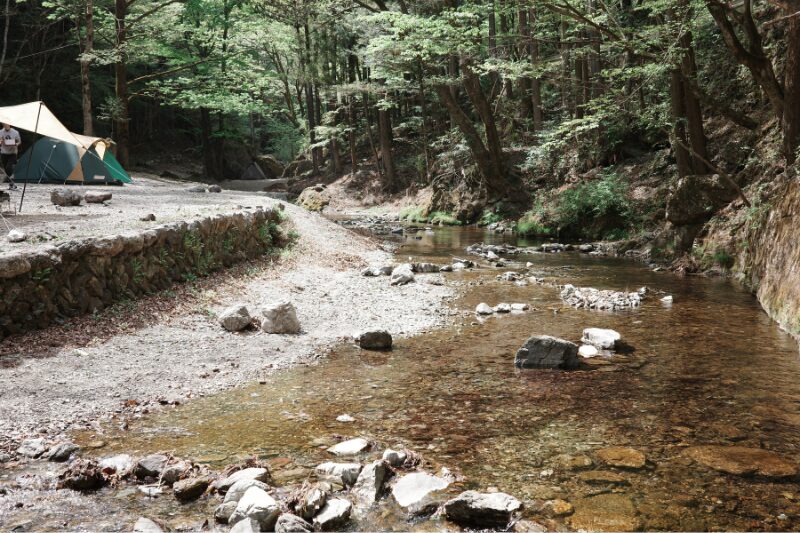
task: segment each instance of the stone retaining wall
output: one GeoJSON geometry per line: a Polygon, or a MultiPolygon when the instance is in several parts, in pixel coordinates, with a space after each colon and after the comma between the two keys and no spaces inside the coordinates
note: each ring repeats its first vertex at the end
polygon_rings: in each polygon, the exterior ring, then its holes
{"type": "Polygon", "coordinates": [[[281,216],[278,210],[257,211],[207,217],[190,222],[178,222],[156,226],[151,229],[106,237],[69,241],[32,252],[0,254],[0,337],[48,326],[57,320],[97,311],[123,299],[133,298],[167,288],[177,282],[190,280],[248,259],[257,257],[286,244],[279,226],[281,216]]]}

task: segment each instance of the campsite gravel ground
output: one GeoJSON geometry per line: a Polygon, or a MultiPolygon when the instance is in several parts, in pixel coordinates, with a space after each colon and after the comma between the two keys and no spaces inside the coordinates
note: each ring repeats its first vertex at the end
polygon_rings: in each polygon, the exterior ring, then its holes
{"type": "MultiPolygon", "coordinates": [[[[20,439],[45,431],[48,439],[56,440],[64,431],[92,427],[129,406],[181,402],[255,380],[264,373],[317,359],[328,347],[349,337],[356,329],[384,328],[396,335],[410,335],[446,322],[448,311],[441,303],[452,295],[452,288],[426,283],[422,275],[416,283],[392,288],[387,277],[371,278],[361,276],[359,270],[365,265],[391,263],[393,257],[372,241],[291,204],[284,206],[299,239],[293,250],[272,264],[255,264],[199,282],[195,287],[184,287],[128,308],[116,308],[101,314],[96,320],[109,322],[109,327],[90,339],[73,331],[91,323],[92,317],[7,339],[0,346],[0,448],[11,449],[20,439]],[[214,314],[235,303],[246,303],[254,313],[260,304],[286,299],[295,304],[304,331],[299,335],[271,335],[260,332],[228,333],[217,324],[214,314]],[[167,302],[183,294],[193,295],[187,302],[167,302]]],[[[274,206],[279,202],[258,193],[226,191],[214,194],[185,192],[189,184],[135,174],[133,185],[111,189],[115,197],[107,204],[58,209],[48,203],[51,186],[30,187],[26,195],[24,216],[13,217],[12,222],[29,233],[29,242],[17,249],[50,243],[47,233],[58,240],[144,229],[149,225],[138,218],[152,212],[160,223],[246,208],[274,206]]],[[[12,246],[3,243],[4,253],[12,246]]]]}

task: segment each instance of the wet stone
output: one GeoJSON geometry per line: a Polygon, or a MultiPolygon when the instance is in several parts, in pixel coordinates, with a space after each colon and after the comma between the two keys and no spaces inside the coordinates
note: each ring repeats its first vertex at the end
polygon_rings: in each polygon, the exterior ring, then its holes
{"type": "Polygon", "coordinates": [[[392,495],[396,502],[402,507],[408,508],[413,511],[425,502],[426,498],[433,492],[442,490],[448,487],[450,483],[445,479],[425,473],[419,472],[415,472],[404,476],[397,481],[392,487],[392,495]]]}
{"type": "Polygon", "coordinates": [[[73,443],[62,443],[51,448],[47,454],[47,460],[55,462],[65,462],[75,453],[81,449],[73,443]]]}
{"type": "Polygon", "coordinates": [[[575,512],[569,519],[569,523],[573,528],[591,531],[636,531],[642,528],[634,505],[631,499],[624,494],[603,494],[574,501],[575,512]]]}
{"type": "Polygon", "coordinates": [[[176,482],[173,486],[173,490],[176,498],[180,501],[185,502],[194,500],[198,498],[203,494],[210,484],[210,480],[204,476],[200,478],[190,478],[176,482]]]}
{"type": "Polygon", "coordinates": [[[594,463],[592,459],[585,455],[564,455],[555,456],[554,462],[556,466],[566,470],[580,470],[592,467],[594,463]]]}
{"type": "Polygon", "coordinates": [[[591,345],[601,350],[614,350],[621,339],[621,335],[613,329],[591,328],[587,328],[583,330],[583,335],[581,341],[586,344],[591,345]]]}
{"type": "Polygon", "coordinates": [[[266,483],[253,479],[250,478],[246,479],[242,479],[233,484],[227,491],[225,495],[224,502],[238,502],[247,491],[252,487],[257,487],[265,491],[269,488],[266,483]]]}
{"type": "Polygon", "coordinates": [[[356,438],[341,442],[329,448],[328,452],[338,456],[347,456],[356,455],[368,449],[369,447],[369,443],[366,439],[360,438],[356,438]]]}
{"type": "Polygon", "coordinates": [[[133,533],[162,533],[163,530],[157,523],[150,519],[144,517],[140,517],[136,522],[133,527],[133,533]]]}
{"type": "Polygon", "coordinates": [[[338,498],[329,500],[318,515],[314,518],[313,522],[314,528],[324,531],[330,531],[346,523],[349,519],[352,508],[352,504],[348,500],[338,498]]]}
{"type": "Polygon", "coordinates": [[[499,492],[495,493],[480,493],[476,491],[465,491],[455,498],[445,502],[444,511],[448,519],[460,525],[480,527],[506,527],[511,520],[515,512],[519,511],[522,506],[519,500],[507,494],[499,492]]]}
{"type": "Polygon", "coordinates": [[[545,335],[531,336],[518,351],[515,358],[515,367],[530,369],[537,368],[551,368],[570,369],[578,366],[578,346],[567,340],[545,335]]]}
{"type": "Polygon", "coordinates": [[[140,479],[144,479],[148,477],[156,478],[159,477],[167,463],[168,459],[167,455],[157,454],[153,454],[139,460],[134,468],[133,472],[136,477],[140,479]]]}
{"type": "Polygon", "coordinates": [[[276,533],[309,533],[313,531],[313,526],[298,516],[288,513],[284,513],[279,516],[274,529],[276,533]]]}
{"type": "Polygon", "coordinates": [[[636,469],[640,469],[644,467],[646,463],[646,456],[641,452],[632,448],[620,447],[610,447],[597,450],[596,455],[601,462],[607,465],[621,468],[636,469]]]}
{"type": "Polygon", "coordinates": [[[758,476],[777,479],[795,476],[798,472],[797,465],[772,452],[763,449],[738,446],[698,446],[687,449],[684,453],[696,462],[702,465],[727,474],[742,476],[758,476]]]}
{"type": "Polygon", "coordinates": [[[345,486],[350,486],[355,483],[361,470],[362,465],[358,463],[339,463],[327,462],[317,466],[315,469],[317,475],[336,478],[345,486]]]}
{"type": "Polygon", "coordinates": [[[479,315],[490,315],[494,313],[494,309],[487,304],[485,303],[481,303],[476,306],[475,313],[479,315]]]}
{"type": "Polygon", "coordinates": [[[593,470],[579,473],[577,478],[586,483],[592,485],[623,485],[628,484],[627,479],[615,472],[599,470],[593,470]]]}
{"type": "Polygon", "coordinates": [[[567,516],[573,513],[575,511],[571,503],[561,499],[556,499],[552,500],[549,500],[544,503],[542,507],[543,512],[548,516],[559,517],[567,516]]]}

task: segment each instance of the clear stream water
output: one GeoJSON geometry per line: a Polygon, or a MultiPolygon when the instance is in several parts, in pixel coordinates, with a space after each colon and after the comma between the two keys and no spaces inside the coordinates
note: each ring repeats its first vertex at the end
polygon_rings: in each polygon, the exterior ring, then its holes
{"type": "MultiPolygon", "coordinates": [[[[527,313],[491,317],[479,323],[474,316],[459,316],[453,326],[411,338],[398,339],[391,353],[365,352],[344,344],[317,365],[295,368],[272,376],[267,384],[254,384],[143,417],[123,432],[109,427],[101,434],[79,434],[81,443],[102,438],[108,445],[94,453],[104,455],[123,452],[137,455],[166,450],[219,468],[253,454],[270,460],[281,483],[301,482],[315,464],[328,459],[320,443],[336,435],[369,437],[385,446],[403,445],[422,454],[434,468],[444,465],[465,477],[453,490],[498,488],[528,502],[528,517],[558,529],[591,525],[594,514],[627,528],[674,530],[796,530],[800,528],[800,485],[797,480],[775,481],[726,475],[693,463],[682,454],[686,447],[705,443],[766,448],[796,462],[800,445],[800,362],[796,343],[769,320],[751,294],[727,281],[652,272],[643,265],[624,260],[565,253],[518,256],[509,268],[443,274],[466,284],[464,294],[449,304],[456,309],[471,310],[479,303],[526,302],[535,308],[527,313]],[[547,334],[578,341],[584,327],[606,327],[618,330],[634,351],[575,371],[518,370],[513,366],[514,353],[530,334],[547,334]],[[571,309],[562,305],[556,288],[544,285],[519,286],[494,279],[499,272],[521,269],[526,261],[534,263],[533,273],[554,282],[621,290],[644,287],[674,295],[673,306],[662,305],[656,292],[638,309],[613,313],[571,309]],[[618,471],[628,484],[614,487],[590,485],[560,466],[562,454],[590,456],[605,446],[629,446],[645,452],[649,465],[638,471],[618,471]],[[548,520],[536,511],[538,502],[556,497],[573,503],[575,515],[548,520]],[[356,418],[354,423],[336,423],[336,416],[346,413],[356,418]]],[[[122,492],[108,489],[93,497],[55,498],[52,507],[36,512],[37,522],[46,527],[126,529],[139,514],[159,519],[176,528],[198,527],[218,501],[205,499],[181,506],[168,494],[152,500],[132,488],[122,492]]],[[[433,234],[421,232],[422,240],[406,237],[396,255],[439,263],[449,262],[453,255],[465,257],[464,247],[474,242],[511,240],[472,228],[437,228],[433,234]]],[[[373,529],[428,530],[446,527],[444,522],[411,523],[390,503],[359,527],[373,529]]],[[[596,464],[591,469],[610,470],[596,464]]]]}

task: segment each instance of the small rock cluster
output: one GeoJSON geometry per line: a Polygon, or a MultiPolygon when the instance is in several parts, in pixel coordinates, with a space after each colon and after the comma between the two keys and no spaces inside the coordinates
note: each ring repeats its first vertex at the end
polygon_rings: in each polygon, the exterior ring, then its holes
{"type": "Polygon", "coordinates": [[[50,195],[51,203],[57,206],[63,207],[78,206],[83,200],[87,203],[95,203],[102,204],[112,199],[112,192],[88,191],[84,192],[71,188],[57,188],[52,190],[50,195]]]}
{"type": "Polygon", "coordinates": [[[252,326],[258,327],[266,333],[283,334],[298,334],[301,330],[301,326],[296,314],[296,310],[293,303],[282,301],[265,304],[260,307],[257,315],[253,316],[246,305],[238,304],[227,308],[219,314],[218,321],[223,328],[231,332],[237,332],[242,331],[252,326]]]}
{"type": "Polygon", "coordinates": [[[576,287],[570,284],[566,284],[563,288],[560,294],[562,300],[567,304],[576,308],[613,311],[622,309],[639,307],[646,294],[646,289],[643,288],[636,292],[626,292],[607,290],[601,290],[593,288],[583,287],[576,287]]]}
{"type": "Polygon", "coordinates": [[[416,280],[415,274],[422,274],[459,271],[475,267],[475,263],[471,261],[462,259],[455,259],[451,265],[438,265],[430,263],[405,263],[394,266],[370,266],[361,271],[361,275],[369,277],[390,276],[390,284],[394,286],[404,285],[416,280]]]}
{"type": "Polygon", "coordinates": [[[475,313],[480,316],[485,316],[495,314],[505,314],[513,312],[523,312],[529,310],[530,306],[524,303],[515,303],[511,304],[505,303],[500,303],[493,307],[492,307],[485,303],[481,303],[476,306],[475,313]]]}
{"type": "Polygon", "coordinates": [[[515,359],[515,366],[519,368],[525,368],[574,369],[580,365],[580,357],[589,358],[601,355],[610,355],[622,345],[621,336],[618,332],[610,329],[592,328],[583,329],[582,343],[580,347],[571,341],[546,335],[538,335],[530,337],[517,352],[515,359]]]}

